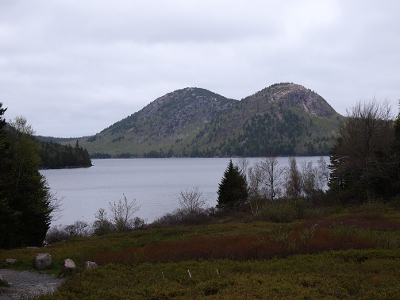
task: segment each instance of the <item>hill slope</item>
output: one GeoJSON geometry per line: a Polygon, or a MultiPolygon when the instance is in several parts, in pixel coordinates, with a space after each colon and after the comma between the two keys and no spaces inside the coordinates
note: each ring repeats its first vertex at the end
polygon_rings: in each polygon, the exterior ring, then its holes
{"type": "Polygon", "coordinates": [[[103,130],[94,136],[80,139],[80,144],[87,149],[92,156],[96,153],[104,153],[118,157],[156,157],[187,156],[197,157],[230,156],[261,156],[276,152],[281,155],[314,155],[327,154],[334,134],[341,116],[319,95],[300,85],[289,83],[282,83],[273,85],[239,101],[227,98],[204,89],[196,88],[187,88],[169,93],[155,100],[141,110],[103,130]]]}

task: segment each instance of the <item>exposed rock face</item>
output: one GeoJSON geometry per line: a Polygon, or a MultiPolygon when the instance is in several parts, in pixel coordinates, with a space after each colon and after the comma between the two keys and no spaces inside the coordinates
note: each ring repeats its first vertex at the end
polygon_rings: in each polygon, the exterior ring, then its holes
{"type": "Polygon", "coordinates": [[[86,261],[85,264],[85,268],[86,270],[91,268],[95,268],[98,267],[97,263],[95,262],[90,261],[86,261]]]}
{"type": "Polygon", "coordinates": [[[187,124],[188,122],[192,122],[196,115],[200,113],[203,121],[206,122],[213,118],[217,113],[230,107],[237,101],[230,99],[224,97],[206,90],[198,88],[186,88],[180,90],[174,91],[156,99],[140,111],[138,112],[139,118],[147,118],[156,114],[160,109],[164,111],[167,107],[170,111],[168,113],[170,117],[175,118],[174,123],[177,123],[182,126],[187,124]]]}
{"type": "Polygon", "coordinates": [[[335,110],[318,94],[304,87],[304,86],[292,83],[288,83],[284,84],[276,84],[262,90],[246,98],[247,102],[254,102],[261,106],[266,103],[280,103],[288,107],[297,108],[312,115],[322,117],[328,117],[335,114],[335,110]]]}
{"type": "Polygon", "coordinates": [[[141,134],[146,137],[151,136],[159,138],[176,137],[181,133],[203,125],[211,120],[220,112],[229,108],[237,102],[237,100],[229,99],[204,89],[196,88],[185,88],[185,89],[174,91],[156,99],[138,112],[108,128],[116,132],[133,132],[141,134]]]}
{"type": "Polygon", "coordinates": [[[43,270],[47,268],[51,265],[52,261],[52,258],[50,254],[46,253],[38,253],[33,260],[34,268],[39,270],[43,270]]]}

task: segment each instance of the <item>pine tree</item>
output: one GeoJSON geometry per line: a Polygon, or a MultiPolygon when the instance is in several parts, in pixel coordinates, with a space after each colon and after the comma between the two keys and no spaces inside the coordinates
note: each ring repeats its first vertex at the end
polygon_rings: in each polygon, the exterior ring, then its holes
{"type": "Polygon", "coordinates": [[[248,197],[247,182],[245,176],[240,172],[238,167],[233,165],[232,160],[230,161],[219,186],[218,193],[218,207],[223,208],[227,208],[231,209],[235,208],[236,210],[243,204],[247,201],[248,197]]]}
{"type": "Polygon", "coordinates": [[[17,117],[15,122],[9,124],[5,137],[7,146],[1,158],[2,170],[2,176],[0,184],[0,204],[1,208],[0,227],[0,248],[10,248],[22,246],[40,246],[43,241],[50,224],[52,211],[51,198],[45,179],[38,171],[39,160],[38,153],[40,145],[32,136],[33,132],[32,128],[26,124],[26,120],[21,117],[17,117]]]}
{"type": "Polygon", "coordinates": [[[4,192],[5,188],[7,185],[7,178],[8,170],[6,164],[7,145],[6,140],[6,133],[5,129],[6,123],[5,119],[2,117],[7,109],[2,107],[3,104],[0,101],[0,248],[4,248],[4,244],[13,243],[16,238],[15,233],[15,229],[17,225],[17,221],[18,213],[10,207],[8,201],[7,196],[4,192]]]}

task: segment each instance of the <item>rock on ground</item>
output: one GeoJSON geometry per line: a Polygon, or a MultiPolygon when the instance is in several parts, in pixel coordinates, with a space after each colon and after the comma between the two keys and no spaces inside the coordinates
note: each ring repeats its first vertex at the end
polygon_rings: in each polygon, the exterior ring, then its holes
{"type": "Polygon", "coordinates": [[[37,253],[33,261],[33,262],[35,269],[42,270],[46,269],[47,268],[51,265],[52,261],[52,258],[50,254],[46,253],[37,253]]]}

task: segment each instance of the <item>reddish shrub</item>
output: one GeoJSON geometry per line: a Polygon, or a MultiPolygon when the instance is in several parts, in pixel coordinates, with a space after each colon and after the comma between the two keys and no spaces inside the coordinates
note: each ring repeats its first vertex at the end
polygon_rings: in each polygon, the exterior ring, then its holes
{"type": "Polygon", "coordinates": [[[354,225],[358,228],[367,228],[372,229],[385,230],[400,229],[400,223],[395,221],[391,221],[385,218],[382,214],[376,213],[370,213],[372,214],[365,213],[360,214],[352,214],[333,218],[325,219],[314,219],[305,221],[302,226],[305,228],[311,228],[315,224],[319,224],[319,228],[328,228],[335,224],[343,224],[343,226],[350,226],[354,225]]]}
{"type": "Polygon", "coordinates": [[[299,228],[290,232],[280,229],[270,234],[258,235],[227,235],[219,237],[203,237],[174,241],[155,242],[142,247],[134,247],[124,248],[114,251],[106,250],[92,255],[89,259],[100,264],[113,263],[131,264],[139,262],[154,261],[166,262],[171,261],[210,259],[248,260],[253,259],[268,259],[274,257],[284,257],[294,254],[310,254],[333,250],[362,249],[377,248],[377,242],[365,237],[361,237],[352,227],[356,228],[389,229],[400,228],[400,223],[388,220],[378,213],[370,214],[363,214],[355,214],[328,219],[317,219],[305,221],[299,228]],[[310,228],[316,223],[320,225],[311,232],[310,228]]]}

